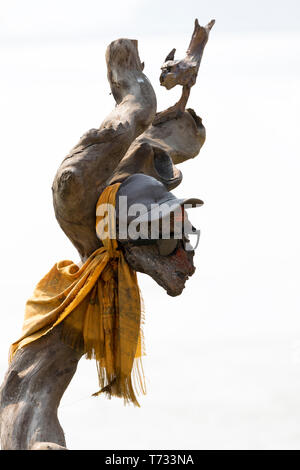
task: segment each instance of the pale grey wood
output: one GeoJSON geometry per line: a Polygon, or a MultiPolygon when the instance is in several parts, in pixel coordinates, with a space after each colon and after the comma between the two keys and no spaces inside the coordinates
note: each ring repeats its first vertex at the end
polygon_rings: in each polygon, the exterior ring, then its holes
{"type": "Polygon", "coordinates": [[[9,368],[0,391],[0,424],[1,446],[2,450],[19,450],[42,449],[45,445],[47,450],[66,449],[66,444],[64,434],[57,417],[57,410],[62,396],[76,370],[81,355],[60,341],[60,327],[56,327],[52,332],[17,352],[9,368]]]}

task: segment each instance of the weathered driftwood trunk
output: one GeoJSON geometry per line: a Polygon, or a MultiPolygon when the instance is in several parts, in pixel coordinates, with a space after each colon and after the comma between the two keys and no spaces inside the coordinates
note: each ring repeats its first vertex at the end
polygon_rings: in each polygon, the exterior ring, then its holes
{"type": "Polygon", "coordinates": [[[66,445],[64,434],[57,417],[57,411],[61,398],[76,370],[80,355],[60,341],[59,336],[60,332],[58,327],[55,331],[17,352],[13,361],[5,377],[1,390],[1,445],[3,450],[64,450],[66,445]]]}
{"type": "MultiPolygon", "coordinates": [[[[108,47],[106,55],[109,81],[116,104],[115,108],[98,129],[93,129],[86,133],[61,164],[53,183],[53,200],[56,217],[61,227],[77,249],[83,262],[101,244],[95,233],[95,208],[97,199],[104,188],[112,182],[122,181],[128,176],[135,173],[144,173],[159,179],[169,190],[181,183],[182,174],[174,165],[197,155],[205,139],[205,129],[200,118],[191,110],[184,111],[190,88],[195,82],[203,50],[212,24],[203,29],[196,23],[186,62],[182,69],[182,64],[168,64],[169,69],[163,69],[164,76],[161,83],[169,81],[168,73],[172,73],[173,85],[184,83],[183,98],[173,107],[156,115],[156,97],[150,82],[143,73],[143,65],[138,56],[137,41],[125,39],[116,40],[108,47]],[[188,85],[183,81],[186,73],[189,77],[188,85]],[[192,64],[188,63],[190,56],[193,51],[192,64]]],[[[0,391],[0,409],[1,443],[2,449],[11,450],[25,449],[30,450],[66,450],[64,434],[57,417],[57,410],[62,396],[76,370],[80,355],[60,341],[60,327],[56,327],[51,333],[17,352],[9,368],[0,391]]],[[[128,262],[132,268],[148,274],[171,295],[180,295],[187,277],[194,273],[193,254],[180,247],[180,256],[161,257],[155,246],[135,246],[131,242],[122,246],[128,262]]]]}

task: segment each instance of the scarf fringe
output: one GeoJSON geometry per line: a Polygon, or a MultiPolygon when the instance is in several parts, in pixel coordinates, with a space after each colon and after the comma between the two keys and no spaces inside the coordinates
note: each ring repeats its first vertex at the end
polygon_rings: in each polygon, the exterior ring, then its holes
{"type": "Polygon", "coordinates": [[[145,313],[143,300],[141,296],[141,312],[140,335],[140,346],[141,356],[134,358],[131,375],[127,376],[123,376],[120,374],[109,374],[104,360],[104,346],[97,337],[92,340],[84,337],[83,331],[77,329],[72,326],[72,314],[62,322],[62,326],[60,338],[64,343],[81,354],[85,355],[85,359],[95,359],[98,375],[100,390],[92,394],[92,396],[98,396],[104,393],[110,400],[113,396],[123,398],[125,405],[132,403],[139,408],[140,406],[136,396],[142,395],[146,395],[146,389],[145,376],[142,361],[142,356],[146,355],[143,327],[145,323],[145,313]]]}
{"type": "Polygon", "coordinates": [[[108,375],[106,369],[100,366],[100,362],[97,361],[97,367],[100,389],[99,391],[94,393],[92,396],[98,396],[101,394],[105,394],[107,398],[111,399],[113,396],[123,398],[125,405],[132,403],[136,406],[141,407],[137,399],[137,395],[144,394],[146,393],[144,384],[145,380],[144,374],[142,366],[141,358],[135,358],[130,376],[113,375],[108,375]]]}

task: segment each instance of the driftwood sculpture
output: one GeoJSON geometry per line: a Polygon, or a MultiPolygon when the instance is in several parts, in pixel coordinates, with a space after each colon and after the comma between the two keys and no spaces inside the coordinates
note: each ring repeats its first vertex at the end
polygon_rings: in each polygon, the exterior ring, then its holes
{"type": "MultiPolygon", "coordinates": [[[[197,156],[205,140],[205,127],[193,109],[185,109],[191,88],[195,83],[204,48],[214,21],[210,22],[206,27],[201,27],[196,19],[193,35],[185,58],[181,60],[174,60],[175,49],[167,56],[162,68],[160,83],[168,89],[178,85],[182,86],[182,96],[175,105],[160,113],[156,112],[156,96],[151,84],[143,71],[144,67],[139,58],[137,40],[118,39],[109,45],[106,53],[107,75],[116,106],[103,122],[99,128],[88,131],[66,157],[59,168],[53,182],[53,199],[55,214],[59,224],[78,251],[83,262],[102,245],[95,231],[95,207],[99,196],[105,188],[113,183],[122,182],[131,175],[140,173],[151,176],[163,183],[169,191],[180,184],[183,175],[175,165],[197,156]]],[[[74,374],[81,354],[64,343],[60,339],[61,326],[57,326],[52,332],[17,351],[5,377],[1,390],[0,403],[1,443],[2,449],[14,450],[23,449],[66,450],[65,436],[57,418],[57,410],[62,396],[74,374]]],[[[163,258],[155,244],[141,245],[129,240],[119,240],[119,244],[124,253],[128,263],[134,270],[148,274],[172,296],[180,295],[188,277],[194,273],[193,251],[186,251],[182,242],[175,252],[163,258]]]]}

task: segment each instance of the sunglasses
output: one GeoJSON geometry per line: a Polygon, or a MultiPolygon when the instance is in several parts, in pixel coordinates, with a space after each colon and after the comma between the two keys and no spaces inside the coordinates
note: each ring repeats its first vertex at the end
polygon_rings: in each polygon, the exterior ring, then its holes
{"type": "Polygon", "coordinates": [[[182,238],[170,238],[166,239],[162,238],[153,239],[147,238],[139,238],[134,240],[130,239],[126,241],[129,242],[137,246],[157,245],[160,256],[168,256],[173,254],[180,247],[181,243],[186,251],[194,251],[197,247],[199,243],[200,237],[200,230],[196,230],[193,226],[194,231],[188,234],[183,234],[182,238]],[[197,238],[195,245],[191,244],[190,235],[194,236],[194,234],[197,238]]]}

